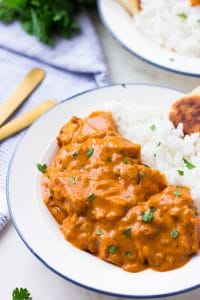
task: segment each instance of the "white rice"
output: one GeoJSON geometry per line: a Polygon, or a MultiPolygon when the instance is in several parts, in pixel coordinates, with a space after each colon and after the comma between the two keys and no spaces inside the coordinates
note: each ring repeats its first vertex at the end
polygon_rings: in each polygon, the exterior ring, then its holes
{"type": "Polygon", "coordinates": [[[157,111],[142,107],[138,107],[129,106],[121,100],[117,103],[110,103],[106,106],[97,108],[101,110],[111,111],[118,127],[119,133],[124,137],[132,141],[141,145],[142,163],[159,170],[166,176],[168,184],[184,185],[190,188],[192,196],[196,203],[197,207],[200,213],[200,133],[195,133],[184,137],[182,123],[176,129],[166,116],[166,110],[162,112],[160,109],[157,111]],[[192,163],[195,167],[189,170],[183,160],[183,158],[192,163]],[[179,176],[178,169],[184,172],[183,176],[179,176]]]}
{"type": "Polygon", "coordinates": [[[169,50],[171,50],[184,55],[194,57],[200,57],[200,6],[191,7],[189,0],[156,0],[152,1],[148,0],[141,0],[142,11],[137,14],[133,18],[133,22],[135,27],[147,37],[152,41],[169,50]]]}

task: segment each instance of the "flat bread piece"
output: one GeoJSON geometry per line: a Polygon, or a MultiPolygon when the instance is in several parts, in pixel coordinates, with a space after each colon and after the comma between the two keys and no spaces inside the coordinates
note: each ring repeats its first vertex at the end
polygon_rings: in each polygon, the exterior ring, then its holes
{"type": "Polygon", "coordinates": [[[199,87],[186,96],[179,100],[175,102],[172,106],[169,114],[169,118],[173,123],[175,127],[177,127],[179,123],[183,123],[183,130],[186,135],[191,134],[195,132],[200,132],[200,87],[199,87]]]}
{"type": "Polygon", "coordinates": [[[189,0],[192,6],[195,6],[200,5],[200,0],[189,0]]]}
{"type": "Polygon", "coordinates": [[[122,4],[129,12],[132,16],[133,15],[139,12],[140,10],[140,0],[118,0],[118,2],[122,4]]]}

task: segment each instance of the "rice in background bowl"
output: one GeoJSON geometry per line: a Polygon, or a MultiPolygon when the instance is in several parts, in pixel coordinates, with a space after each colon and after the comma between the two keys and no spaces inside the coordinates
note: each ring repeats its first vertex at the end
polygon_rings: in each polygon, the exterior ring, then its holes
{"type": "Polygon", "coordinates": [[[200,6],[192,6],[188,0],[156,0],[152,1],[146,0],[141,0],[141,11],[133,17],[133,23],[135,27],[149,39],[162,47],[180,54],[192,57],[200,57],[200,6]]]}

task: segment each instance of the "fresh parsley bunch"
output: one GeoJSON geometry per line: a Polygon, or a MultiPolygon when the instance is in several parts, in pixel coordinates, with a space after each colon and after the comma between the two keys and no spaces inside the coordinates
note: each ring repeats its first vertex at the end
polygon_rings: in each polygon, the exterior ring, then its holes
{"type": "Polygon", "coordinates": [[[41,41],[47,44],[52,45],[54,44],[54,35],[57,34],[61,36],[66,38],[70,38],[79,28],[77,24],[74,20],[74,16],[84,8],[90,8],[95,7],[95,0],[0,0],[0,20],[4,22],[9,23],[18,20],[22,23],[24,30],[30,34],[35,36],[41,41]]]}

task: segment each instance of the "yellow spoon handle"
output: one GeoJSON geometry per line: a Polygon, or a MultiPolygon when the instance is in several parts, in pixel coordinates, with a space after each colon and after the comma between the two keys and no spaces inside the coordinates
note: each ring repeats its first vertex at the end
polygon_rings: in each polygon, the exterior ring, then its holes
{"type": "Polygon", "coordinates": [[[9,116],[20,106],[31,93],[39,84],[44,78],[45,77],[45,73],[42,69],[38,68],[35,68],[30,71],[20,83],[17,87],[8,98],[4,104],[0,106],[0,126],[4,123],[9,116]]]}
{"type": "Polygon", "coordinates": [[[48,100],[46,101],[35,108],[29,112],[26,113],[20,117],[13,120],[2,127],[0,129],[0,141],[16,133],[32,124],[36,119],[49,109],[57,104],[57,101],[55,100],[48,100]]]}

